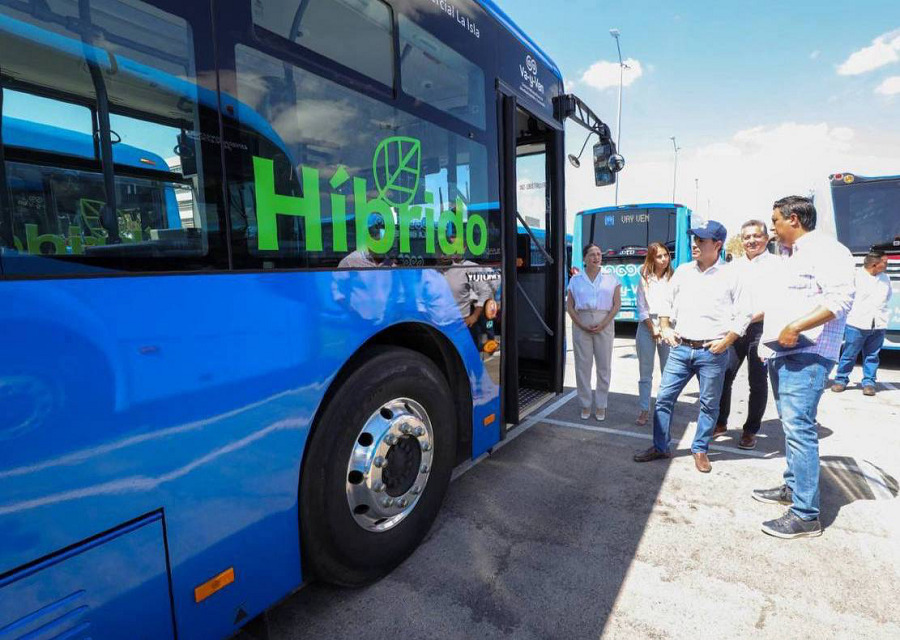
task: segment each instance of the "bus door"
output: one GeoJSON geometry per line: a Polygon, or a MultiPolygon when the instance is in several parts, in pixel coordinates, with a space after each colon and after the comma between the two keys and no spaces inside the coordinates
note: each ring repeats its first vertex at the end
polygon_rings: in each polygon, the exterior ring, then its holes
{"type": "Polygon", "coordinates": [[[517,105],[515,98],[505,95],[503,102],[502,170],[504,235],[503,240],[504,270],[503,335],[507,337],[503,354],[503,392],[504,422],[509,425],[516,424],[547,395],[562,392],[564,345],[563,305],[565,257],[562,160],[563,156],[563,133],[517,105]]]}

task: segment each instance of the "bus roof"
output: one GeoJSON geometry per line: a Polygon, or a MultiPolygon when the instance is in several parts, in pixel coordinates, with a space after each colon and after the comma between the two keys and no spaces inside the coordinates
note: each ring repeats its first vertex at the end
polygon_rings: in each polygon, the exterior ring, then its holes
{"type": "Polygon", "coordinates": [[[877,181],[900,180],[900,175],[878,176],[863,176],[847,172],[837,172],[828,176],[829,180],[834,186],[849,185],[859,182],[861,183],[877,181]],[[845,179],[848,177],[852,178],[849,182],[845,179]]]}
{"type": "Polygon", "coordinates": [[[526,34],[519,27],[493,0],[477,0],[478,4],[480,5],[506,29],[520,41],[523,45],[532,50],[560,81],[562,81],[562,75],[558,67],[548,55],[526,34]]]}
{"type": "MultiPolygon", "coordinates": [[[[90,134],[36,122],[5,116],[3,120],[3,137],[5,146],[46,151],[72,156],[95,158],[94,142],[90,134]]],[[[154,169],[167,172],[172,171],[163,158],[152,152],[123,143],[114,144],[115,161],[126,166],[154,169]]]]}
{"type": "Polygon", "coordinates": [[[684,205],[675,203],[640,203],[638,204],[631,204],[603,207],[579,211],[576,215],[603,213],[613,211],[617,211],[640,208],[652,208],[656,209],[665,208],[688,208],[684,205]]]}

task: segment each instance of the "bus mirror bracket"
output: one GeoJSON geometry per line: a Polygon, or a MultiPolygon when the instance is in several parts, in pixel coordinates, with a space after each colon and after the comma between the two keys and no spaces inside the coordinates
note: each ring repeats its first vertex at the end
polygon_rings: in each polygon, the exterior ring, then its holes
{"type": "Polygon", "coordinates": [[[609,128],[580,98],[573,94],[564,94],[554,99],[557,118],[561,120],[570,119],[585,128],[590,132],[598,134],[599,142],[593,146],[595,186],[605,186],[615,184],[616,174],[625,167],[625,159],[618,153],[609,128]]]}

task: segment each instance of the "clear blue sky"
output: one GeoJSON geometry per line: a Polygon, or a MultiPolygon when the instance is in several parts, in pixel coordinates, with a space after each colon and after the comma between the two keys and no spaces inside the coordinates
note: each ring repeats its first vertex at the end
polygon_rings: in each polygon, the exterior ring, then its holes
{"type": "Polygon", "coordinates": [[[600,3],[595,0],[567,0],[549,5],[545,0],[500,0],[504,10],[541,45],[561,69],[566,79],[576,81],[576,89],[604,119],[614,123],[616,110],[616,89],[601,91],[577,83],[583,72],[596,60],[616,60],[615,42],[608,32],[611,27],[620,28],[623,57],[639,60],[644,74],[625,90],[623,113],[623,147],[650,147],[677,134],[680,144],[700,145],[744,128],[770,122],[827,120],[836,125],[845,123],[877,129],[900,128],[900,100],[873,109],[871,85],[874,79],[900,74],[900,65],[893,64],[860,76],[839,76],[834,68],[881,34],[900,28],[900,2],[893,0],[848,3],[832,1],[746,2],[703,0],[679,3],[644,0],[600,3]]]}
{"type": "MultiPolygon", "coordinates": [[[[619,203],[669,201],[674,198],[732,227],[751,217],[768,217],[773,199],[793,193],[826,195],[825,178],[834,171],[853,171],[862,175],[900,174],[900,0],[848,2],[775,1],[607,2],[572,0],[550,3],[543,0],[499,0],[502,7],[547,53],[561,69],[568,86],[615,130],[618,70],[612,87],[596,88],[582,76],[595,62],[617,62],[616,47],[608,29],[620,29],[623,58],[635,60],[643,73],[624,89],[621,149],[628,163],[621,177],[619,203]],[[675,136],[680,147],[676,181],[670,136],[675,136]]],[[[570,213],[585,208],[613,204],[613,189],[596,189],[583,162],[581,171],[567,170],[567,207],[570,213]]],[[[576,153],[584,137],[579,129],[569,126],[567,148],[576,153]]],[[[816,198],[830,211],[830,197],[816,198]]]]}

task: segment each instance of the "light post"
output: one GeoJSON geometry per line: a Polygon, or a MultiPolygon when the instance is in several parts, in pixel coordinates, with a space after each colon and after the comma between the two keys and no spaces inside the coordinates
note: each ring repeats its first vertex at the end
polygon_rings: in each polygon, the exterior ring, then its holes
{"type": "Polygon", "coordinates": [[[677,170],[678,151],[681,148],[677,146],[675,136],[671,136],[670,138],[673,144],[674,154],[673,186],[673,205],[676,201],[677,170]]]}
{"type": "MultiPolygon", "coordinates": [[[[610,30],[610,35],[615,39],[616,43],[620,69],[620,80],[618,94],[617,128],[616,137],[616,152],[621,154],[621,123],[622,101],[623,78],[624,66],[622,59],[620,44],[619,40],[620,32],[616,27],[610,30]]],[[[618,205],[619,177],[616,181],[615,188],[615,204],[618,205]]]]}

